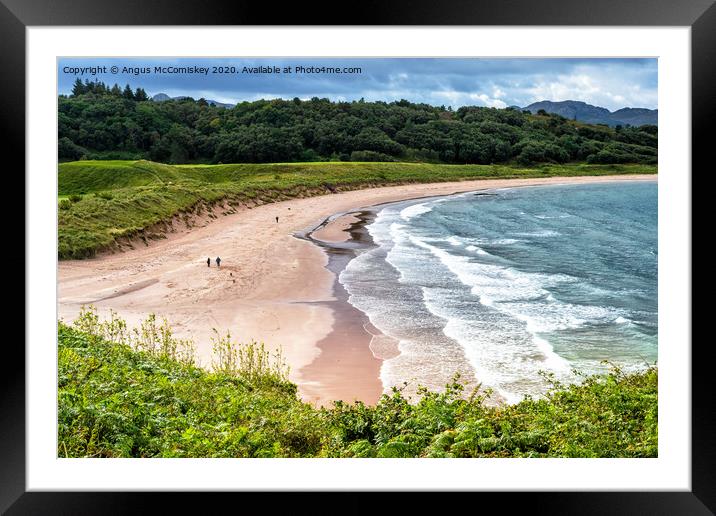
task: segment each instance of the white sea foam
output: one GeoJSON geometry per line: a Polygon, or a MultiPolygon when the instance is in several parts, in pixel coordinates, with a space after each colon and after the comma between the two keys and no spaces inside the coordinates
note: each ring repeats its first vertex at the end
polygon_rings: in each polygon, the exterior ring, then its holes
{"type": "Polygon", "coordinates": [[[604,322],[615,319],[614,309],[599,306],[577,305],[558,301],[546,288],[577,281],[574,277],[562,274],[553,275],[522,272],[512,268],[472,261],[467,257],[452,254],[417,237],[409,236],[410,241],[417,246],[428,250],[464,284],[468,287],[484,306],[493,308],[524,323],[526,330],[533,335],[561,330],[578,328],[586,323],[604,322]]]}
{"type": "Polygon", "coordinates": [[[551,346],[543,339],[527,334],[518,323],[495,312],[481,313],[479,318],[475,318],[475,311],[460,311],[442,296],[439,290],[425,289],[425,304],[432,312],[446,320],[443,331],[445,335],[460,343],[467,358],[475,371],[477,380],[495,389],[498,394],[510,403],[519,401],[525,394],[533,394],[541,389],[538,370],[549,370],[563,378],[570,370],[569,363],[554,353],[551,346]]]}
{"type": "Polygon", "coordinates": [[[413,218],[428,212],[432,211],[433,208],[426,203],[422,203],[405,207],[400,213],[401,218],[405,221],[409,221],[413,218]]]}
{"type": "Polygon", "coordinates": [[[576,282],[576,278],[562,274],[540,274],[523,272],[507,267],[474,261],[465,256],[451,254],[449,251],[411,234],[409,229],[405,224],[391,223],[390,234],[393,246],[386,260],[401,273],[401,282],[408,281],[405,276],[409,267],[415,268],[417,263],[426,263],[415,248],[426,250],[475,295],[480,304],[503,314],[513,321],[503,319],[501,325],[491,328],[487,338],[483,335],[477,335],[474,330],[480,323],[472,316],[465,318],[459,310],[436,309],[438,295],[425,305],[434,314],[446,320],[444,333],[461,344],[480,381],[497,389],[504,398],[514,400],[529,392],[529,390],[511,390],[510,385],[521,380],[524,388],[524,377],[534,377],[540,368],[563,374],[570,370],[569,362],[557,354],[542,334],[560,330],[577,328],[588,322],[614,319],[614,313],[602,307],[574,305],[558,301],[547,287],[576,282]],[[519,357],[523,357],[522,366],[518,367],[519,357]],[[521,332],[523,337],[515,338],[521,332]]]}
{"type": "Polygon", "coordinates": [[[534,342],[547,359],[545,361],[550,369],[562,372],[566,372],[570,370],[570,363],[565,359],[556,353],[555,352],[553,346],[545,339],[535,334],[532,337],[534,342]]]}
{"type": "Polygon", "coordinates": [[[573,278],[563,275],[543,275],[529,274],[494,265],[472,262],[465,256],[452,255],[447,251],[409,234],[404,226],[393,224],[390,231],[396,246],[391,250],[389,262],[401,271],[403,263],[413,263],[418,259],[406,244],[429,251],[476,296],[479,303],[504,314],[500,324],[489,328],[489,332],[480,334],[474,330],[482,324],[470,310],[451,309],[445,305],[439,308],[442,291],[432,295],[430,289],[424,289],[427,308],[434,314],[446,320],[444,333],[461,344],[480,381],[497,389],[502,396],[509,400],[518,399],[536,387],[524,381],[525,377],[535,378],[539,368],[561,373],[569,372],[569,363],[555,352],[546,340],[536,334],[563,328],[577,327],[586,321],[575,314],[564,313],[565,305],[558,307],[552,295],[542,287],[553,282],[563,281],[572,282],[573,278]],[[538,312],[550,304],[555,305],[543,321],[538,312]],[[522,388],[515,388],[514,384],[520,384],[522,388]],[[408,254],[414,255],[405,261],[408,254]]]}
{"type": "MultiPolygon", "coordinates": [[[[442,386],[460,360],[471,366],[477,380],[510,402],[520,400],[524,395],[544,393],[545,383],[537,373],[541,370],[553,371],[561,380],[570,380],[572,367],[592,372],[605,353],[612,349],[618,356],[630,356],[631,340],[620,347],[602,342],[626,332],[641,332],[641,326],[657,327],[648,311],[642,318],[633,310],[607,306],[616,294],[612,285],[586,279],[578,272],[574,275],[549,273],[550,266],[533,273],[532,262],[522,270],[518,267],[530,240],[569,234],[569,226],[551,222],[516,225],[510,214],[497,208],[492,215],[478,214],[474,225],[460,227],[461,217],[471,212],[463,199],[458,211],[436,210],[434,215],[420,217],[434,209],[435,200],[410,205],[402,204],[385,206],[367,228],[378,247],[360,255],[350,262],[340,279],[351,295],[350,302],[368,314],[375,326],[398,341],[401,354],[382,363],[381,376],[385,389],[415,378],[418,383],[442,386]],[[506,213],[504,225],[500,223],[500,213],[506,213]],[[415,296],[416,287],[422,294],[423,300],[415,296]]],[[[535,215],[536,219],[567,218],[559,209],[535,215]]]]}
{"type": "Polygon", "coordinates": [[[540,219],[544,220],[555,219],[559,219],[566,218],[574,216],[570,214],[561,214],[559,215],[552,215],[554,216],[548,215],[534,215],[534,217],[540,219]]]}
{"type": "Polygon", "coordinates": [[[490,253],[479,247],[474,245],[467,245],[465,248],[466,250],[474,252],[478,255],[487,256],[491,256],[490,253]]]}
{"type": "Polygon", "coordinates": [[[536,237],[540,238],[547,237],[554,237],[562,235],[559,232],[551,230],[543,230],[545,231],[523,232],[512,233],[517,236],[530,237],[536,237]]]}
{"type": "Polygon", "coordinates": [[[491,245],[510,245],[518,243],[524,241],[519,239],[503,238],[499,238],[501,239],[497,239],[480,241],[484,246],[486,244],[491,245]]]}

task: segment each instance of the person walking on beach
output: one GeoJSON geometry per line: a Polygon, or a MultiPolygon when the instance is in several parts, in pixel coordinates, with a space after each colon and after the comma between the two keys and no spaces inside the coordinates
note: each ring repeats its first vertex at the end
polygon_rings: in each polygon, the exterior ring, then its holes
{"type": "Polygon", "coordinates": [[[277,216],[274,218],[276,219],[276,223],[280,222],[279,221],[279,217],[277,216]]]}
{"type": "Polygon", "coordinates": [[[207,258],[207,266],[210,267],[210,260],[211,262],[210,258],[207,258]]]}
{"type": "Polygon", "coordinates": [[[217,267],[220,268],[220,265],[221,261],[220,257],[217,257],[216,259],[217,267]]]}

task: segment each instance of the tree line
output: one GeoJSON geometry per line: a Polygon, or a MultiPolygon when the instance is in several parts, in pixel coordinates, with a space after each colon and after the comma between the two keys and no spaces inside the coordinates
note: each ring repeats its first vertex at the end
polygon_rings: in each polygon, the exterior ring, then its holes
{"type": "Polygon", "coordinates": [[[111,95],[117,97],[121,97],[130,100],[143,101],[150,100],[145,90],[138,87],[134,91],[128,83],[123,89],[116,83],[111,87],[100,81],[91,81],[87,80],[83,83],[78,77],[73,84],[72,93],[72,97],[77,97],[84,94],[105,95],[111,95]]]}
{"type": "Polygon", "coordinates": [[[167,163],[212,163],[324,161],[416,161],[463,164],[515,163],[522,164],[581,162],[596,163],[639,163],[652,164],[657,162],[657,127],[650,125],[635,127],[588,125],[543,111],[533,114],[514,108],[502,109],[470,106],[456,109],[401,100],[393,102],[335,102],[322,98],[242,102],[231,108],[218,107],[202,99],[183,98],[158,102],[152,101],[142,88],[109,86],[101,82],[81,82],[78,78],[70,96],[60,95],[58,119],[59,157],[61,161],[88,159],[146,159],[167,163]]]}

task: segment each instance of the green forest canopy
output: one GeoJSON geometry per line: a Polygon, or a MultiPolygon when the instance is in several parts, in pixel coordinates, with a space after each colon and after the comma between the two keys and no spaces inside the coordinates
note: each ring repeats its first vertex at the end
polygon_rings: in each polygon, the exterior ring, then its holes
{"type": "Polygon", "coordinates": [[[185,98],[154,103],[142,88],[108,86],[101,82],[81,82],[78,78],[70,96],[60,95],[58,119],[59,157],[61,161],[88,159],[146,159],[167,163],[253,163],[315,161],[411,161],[463,164],[516,163],[520,164],[581,162],[609,164],[620,163],[656,164],[657,160],[657,126],[632,127],[589,125],[542,111],[534,115],[512,108],[462,107],[456,110],[400,100],[395,102],[335,102],[322,98],[242,102],[231,108],[217,107],[202,99],[185,98]]]}

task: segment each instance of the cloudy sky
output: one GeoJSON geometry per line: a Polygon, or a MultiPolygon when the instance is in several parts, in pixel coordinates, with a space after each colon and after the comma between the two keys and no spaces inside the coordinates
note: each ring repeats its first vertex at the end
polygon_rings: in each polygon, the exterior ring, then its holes
{"type": "Polygon", "coordinates": [[[578,100],[615,110],[624,107],[657,108],[657,59],[511,59],[487,59],[343,58],[339,59],[309,58],[63,58],[58,60],[58,93],[69,94],[76,77],[144,88],[150,96],[161,92],[173,96],[188,96],[232,103],[257,99],[326,97],[333,100],[391,101],[405,99],[416,102],[457,107],[468,105],[500,107],[515,105],[522,107],[541,100],[578,100]],[[360,72],[346,73],[296,72],[296,66],[310,67],[359,68],[360,72]],[[244,67],[278,66],[283,72],[255,74],[242,73],[244,67]],[[191,73],[166,67],[185,68],[189,67],[208,68],[209,73],[191,73]],[[212,73],[214,67],[236,67],[236,73],[212,73]],[[154,70],[157,66],[166,68],[166,72],[154,70]],[[119,68],[114,74],[112,66],[119,68]]]}

